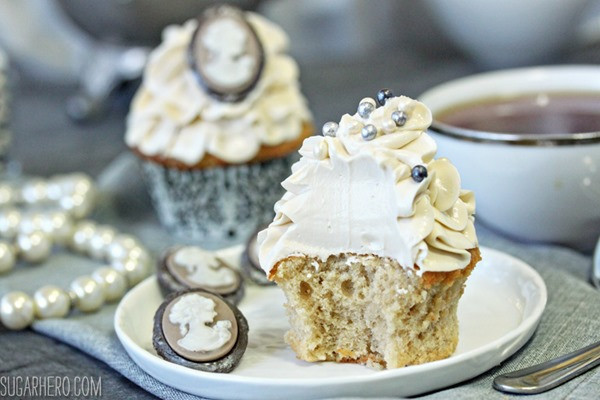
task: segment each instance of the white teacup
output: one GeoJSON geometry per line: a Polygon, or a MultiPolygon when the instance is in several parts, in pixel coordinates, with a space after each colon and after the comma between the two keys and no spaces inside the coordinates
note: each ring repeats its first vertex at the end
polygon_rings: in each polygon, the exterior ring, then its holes
{"type": "Polygon", "coordinates": [[[432,111],[434,119],[430,132],[438,144],[439,156],[448,157],[457,167],[461,174],[463,187],[474,190],[477,201],[477,217],[489,225],[513,237],[528,241],[561,243],[584,250],[591,250],[600,233],[600,132],[552,134],[508,134],[469,130],[443,124],[435,120],[436,114],[453,106],[494,97],[511,97],[530,94],[560,92],[582,92],[600,94],[600,66],[558,66],[526,68],[487,73],[459,79],[434,87],[419,97],[432,111]]]}

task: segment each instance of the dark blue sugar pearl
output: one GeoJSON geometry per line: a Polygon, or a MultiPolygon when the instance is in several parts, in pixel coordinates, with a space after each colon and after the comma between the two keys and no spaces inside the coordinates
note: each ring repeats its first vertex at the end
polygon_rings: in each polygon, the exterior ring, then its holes
{"type": "Polygon", "coordinates": [[[423,166],[421,165],[417,165],[412,169],[411,174],[412,177],[415,182],[420,182],[424,180],[428,175],[427,169],[423,166]]]}
{"type": "Polygon", "coordinates": [[[380,90],[379,90],[377,94],[377,100],[380,105],[383,106],[388,98],[390,98],[394,97],[394,96],[390,89],[385,88],[380,90]]]}

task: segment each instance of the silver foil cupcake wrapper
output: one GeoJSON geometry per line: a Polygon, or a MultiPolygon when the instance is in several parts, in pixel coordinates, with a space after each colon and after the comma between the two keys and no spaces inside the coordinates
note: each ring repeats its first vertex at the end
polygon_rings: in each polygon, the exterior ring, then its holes
{"type": "Polygon", "coordinates": [[[285,193],[280,183],[289,176],[291,166],[297,159],[297,152],[288,156],[259,163],[192,170],[180,170],[168,167],[146,160],[142,161],[143,171],[151,197],[161,223],[181,241],[197,244],[209,249],[225,247],[245,242],[258,226],[270,222],[274,215],[273,205],[285,193]]]}

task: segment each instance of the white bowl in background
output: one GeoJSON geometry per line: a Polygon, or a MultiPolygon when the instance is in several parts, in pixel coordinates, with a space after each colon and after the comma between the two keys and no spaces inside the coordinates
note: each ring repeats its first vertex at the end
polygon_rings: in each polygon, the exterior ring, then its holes
{"type": "Polygon", "coordinates": [[[488,68],[513,67],[547,62],[571,47],[584,12],[590,1],[586,0],[551,1],[545,0],[481,0],[477,1],[457,0],[425,0],[427,5],[441,27],[452,41],[478,63],[488,68]]]}
{"type": "Polygon", "coordinates": [[[443,124],[435,120],[435,114],[452,106],[493,97],[511,97],[527,94],[559,92],[583,92],[600,94],[600,66],[556,66],[525,68],[493,72],[466,77],[442,84],[423,93],[419,99],[432,110],[434,118],[430,133],[438,144],[438,155],[449,158],[457,167],[461,175],[463,187],[474,190],[477,202],[477,217],[493,227],[511,236],[528,241],[559,243],[590,251],[600,235],[600,132],[569,134],[497,134],[463,129],[443,124]]]}

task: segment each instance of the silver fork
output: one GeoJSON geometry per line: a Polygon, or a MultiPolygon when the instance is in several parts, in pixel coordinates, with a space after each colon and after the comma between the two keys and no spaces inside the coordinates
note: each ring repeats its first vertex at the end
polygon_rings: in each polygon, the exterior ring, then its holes
{"type": "MultiPolygon", "coordinates": [[[[494,379],[493,386],[497,390],[510,393],[527,394],[535,394],[544,392],[560,385],[599,365],[600,365],[600,342],[596,342],[579,350],[546,362],[520,370],[498,376],[494,379]]],[[[594,253],[591,274],[591,278],[592,282],[596,288],[600,289],[600,238],[594,253]]]]}
{"type": "Polygon", "coordinates": [[[527,394],[535,394],[544,392],[560,385],[599,365],[600,365],[600,342],[596,342],[579,350],[546,362],[520,370],[498,376],[494,380],[493,385],[496,390],[510,393],[527,394]]]}

